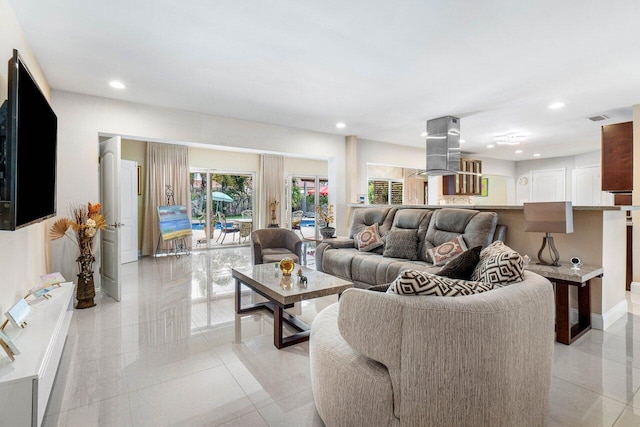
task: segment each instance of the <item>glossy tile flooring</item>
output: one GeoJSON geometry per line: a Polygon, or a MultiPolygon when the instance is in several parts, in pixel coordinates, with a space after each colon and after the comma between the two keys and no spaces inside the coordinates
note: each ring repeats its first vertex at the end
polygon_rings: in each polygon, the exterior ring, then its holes
{"type": "MultiPolygon", "coordinates": [[[[100,294],[95,308],[75,311],[44,422],[48,426],[323,426],[314,406],[310,382],[308,342],[280,350],[274,348],[272,318],[267,313],[240,317],[234,315],[230,267],[249,263],[250,249],[246,247],[196,252],[188,257],[147,258],[123,266],[123,295],[120,304],[100,294]]],[[[556,344],[548,425],[553,426],[640,426],[640,315],[630,314],[604,331],[592,330],[571,346],[556,344]]],[[[293,310],[310,322],[317,312],[337,300],[335,296],[308,301],[293,310]]],[[[630,311],[640,314],[640,298],[628,295],[630,311]]],[[[253,297],[247,293],[243,298],[247,302],[253,297]]]]}

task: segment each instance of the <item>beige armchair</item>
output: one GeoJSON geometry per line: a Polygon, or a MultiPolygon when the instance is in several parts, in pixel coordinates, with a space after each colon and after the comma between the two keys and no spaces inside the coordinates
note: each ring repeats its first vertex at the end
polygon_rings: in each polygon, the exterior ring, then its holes
{"type": "Polygon", "coordinates": [[[540,426],[545,424],[551,378],[554,346],[554,292],[549,280],[530,272],[525,272],[525,281],[480,294],[458,297],[403,296],[352,288],[344,292],[339,302],[322,311],[313,322],[309,348],[313,392],[317,410],[327,426],[540,426]]]}
{"type": "Polygon", "coordinates": [[[264,264],[274,262],[278,262],[285,257],[291,257],[296,263],[300,262],[302,247],[302,241],[293,231],[281,228],[268,228],[256,230],[251,233],[251,239],[252,259],[254,264],[264,264]]]}

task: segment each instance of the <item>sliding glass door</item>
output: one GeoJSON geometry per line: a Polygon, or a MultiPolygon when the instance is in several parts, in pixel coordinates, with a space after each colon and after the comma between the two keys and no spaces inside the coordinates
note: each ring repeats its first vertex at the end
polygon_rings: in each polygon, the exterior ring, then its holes
{"type": "Polygon", "coordinates": [[[253,227],[253,189],[254,175],[250,173],[230,173],[214,170],[191,170],[190,175],[192,228],[193,232],[192,249],[203,249],[217,247],[225,247],[230,245],[247,244],[253,227]]]}
{"type": "Polygon", "coordinates": [[[327,208],[329,195],[328,178],[319,176],[311,176],[291,175],[287,180],[286,184],[287,198],[287,211],[286,226],[297,233],[304,243],[303,263],[307,265],[313,265],[315,250],[315,244],[320,238],[320,234],[319,230],[324,224],[320,222],[315,207],[319,205],[325,209],[327,208]]]}

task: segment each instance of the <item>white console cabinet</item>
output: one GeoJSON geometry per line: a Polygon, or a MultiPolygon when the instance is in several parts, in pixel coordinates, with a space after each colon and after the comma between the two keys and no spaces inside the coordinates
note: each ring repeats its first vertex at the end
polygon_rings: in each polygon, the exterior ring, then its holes
{"type": "Polygon", "coordinates": [[[4,353],[0,354],[0,426],[40,426],[42,422],[61,356],[73,311],[74,283],[63,283],[61,287],[53,289],[49,294],[52,298],[40,300],[33,304],[31,313],[27,319],[27,326],[22,329],[9,324],[4,331],[13,341],[20,352],[12,363],[4,353]]]}

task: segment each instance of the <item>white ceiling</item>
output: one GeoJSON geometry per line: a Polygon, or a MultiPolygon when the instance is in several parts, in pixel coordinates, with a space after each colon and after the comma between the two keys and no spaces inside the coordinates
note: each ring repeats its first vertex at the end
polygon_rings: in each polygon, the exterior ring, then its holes
{"type": "Polygon", "coordinates": [[[426,120],[446,115],[460,116],[464,151],[510,160],[530,159],[534,152],[546,157],[576,154],[600,149],[600,125],[631,120],[631,106],[640,102],[640,1],[632,0],[453,1],[435,0],[397,1],[366,0],[282,1],[195,0],[182,2],[163,0],[55,1],[11,0],[12,6],[52,88],[298,128],[421,147],[426,120]],[[530,135],[520,146],[524,153],[515,155],[513,147],[485,148],[494,136],[512,130],[530,135]],[[107,85],[112,78],[123,81],[128,88],[118,92],[107,85]],[[601,114],[612,116],[607,122],[591,123],[586,117],[601,114]],[[546,107],[557,100],[567,103],[564,109],[552,111],[546,107]],[[340,120],[348,125],[343,131],[335,128],[340,120]]]}

